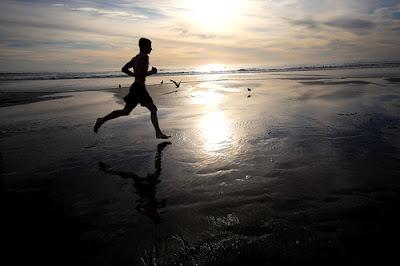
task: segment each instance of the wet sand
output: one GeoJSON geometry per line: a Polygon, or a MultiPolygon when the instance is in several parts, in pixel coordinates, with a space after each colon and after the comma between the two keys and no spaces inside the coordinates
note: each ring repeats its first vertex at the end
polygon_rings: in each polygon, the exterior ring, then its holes
{"type": "Polygon", "coordinates": [[[147,87],[158,107],[160,124],[164,131],[172,136],[168,143],[155,139],[147,110],[139,106],[130,116],[107,122],[96,135],[91,129],[96,118],[123,106],[122,98],[128,90],[73,92],[54,94],[58,99],[0,108],[1,181],[2,199],[2,240],[6,257],[17,263],[35,262],[74,265],[226,265],[384,265],[396,257],[399,232],[400,188],[400,85],[392,80],[399,76],[332,77],[297,73],[289,75],[243,75],[238,78],[183,83],[179,89],[168,83],[147,87]]]}
{"type": "Polygon", "coordinates": [[[65,97],[58,96],[56,94],[48,92],[0,92],[0,107],[15,106],[13,105],[27,104],[42,101],[46,101],[54,99],[59,99],[65,97]]]}

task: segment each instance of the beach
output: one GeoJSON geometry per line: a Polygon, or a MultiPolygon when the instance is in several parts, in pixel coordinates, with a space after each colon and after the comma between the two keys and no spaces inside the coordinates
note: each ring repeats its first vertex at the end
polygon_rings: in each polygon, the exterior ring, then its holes
{"type": "Polygon", "coordinates": [[[166,141],[156,139],[148,110],[139,106],[128,116],[109,121],[95,134],[92,129],[96,119],[124,106],[123,98],[128,91],[132,79],[115,77],[98,79],[0,81],[0,184],[2,199],[2,223],[1,232],[5,257],[18,264],[33,262],[72,265],[362,265],[368,264],[385,265],[397,257],[399,231],[400,189],[400,67],[387,68],[343,69],[262,73],[220,73],[216,74],[155,76],[149,78],[147,88],[157,106],[160,126],[171,138],[166,141]],[[168,79],[183,80],[178,89],[168,79]]]}

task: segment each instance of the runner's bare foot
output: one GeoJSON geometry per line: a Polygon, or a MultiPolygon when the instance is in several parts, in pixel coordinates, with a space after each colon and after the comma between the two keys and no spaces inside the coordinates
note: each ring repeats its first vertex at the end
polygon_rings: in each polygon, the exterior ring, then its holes
{"type": "Polygon", "coordinates": [[[99,128],[101,127],[102,123],[103,123],[102,118],[98,118],[96,121],[94,128],[94,132],[97,133],[99,128]]]}
{"type": "Polygon", "coordinates": [[[156,133],[156,138],[161,139],[167,139],[171,137],[171,136],[166,135],[160,132],[158,133],[156,133]]]}

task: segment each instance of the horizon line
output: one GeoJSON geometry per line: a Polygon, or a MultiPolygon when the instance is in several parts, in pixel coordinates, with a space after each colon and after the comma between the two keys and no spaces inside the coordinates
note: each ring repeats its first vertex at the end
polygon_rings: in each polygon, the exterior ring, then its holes
{"type": "MultiPolygon", "coordinates": [[[[201,66],[208,66],[206,64],[184,68],[159,68],[159,74],[178,73],[216,73],[234,71],[266,71],[299,69],[301,68],[305,69],[310,68],[312,71],[312,68],[318,68],[353,67],[366,67],[374,65],[384,64],[388,65],[392,64],[400,66],[400,60],[383,60],[379,61],[357,61],[349,62],[331,63],[299,64],[288,64],[276,66],[261,66],[263,65],[245,66],[239,67],[232,64],[217,64],[223,66],[221,69],[216,69],[208,71],[206,70],[201,70],[201,66]]],[[[20,71],[0,71],[0,74],[28,74],[51,73],[98,73],[117,72],[121,72],[118,70],[95,70],[91,71],[20,71]]]]}

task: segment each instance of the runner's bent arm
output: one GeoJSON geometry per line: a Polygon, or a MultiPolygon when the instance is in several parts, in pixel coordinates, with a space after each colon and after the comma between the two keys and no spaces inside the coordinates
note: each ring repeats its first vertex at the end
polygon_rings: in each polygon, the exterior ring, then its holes
{"type": "Polygon", "coordinates": [[[132,60],[125,64],[121,70],[124,74],[125,73],[130,76],[134,77],[136,76],[135,73],[134,73],[128,69],[133,67],[133,58],[132,60]]]}

